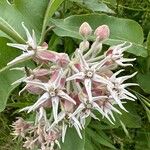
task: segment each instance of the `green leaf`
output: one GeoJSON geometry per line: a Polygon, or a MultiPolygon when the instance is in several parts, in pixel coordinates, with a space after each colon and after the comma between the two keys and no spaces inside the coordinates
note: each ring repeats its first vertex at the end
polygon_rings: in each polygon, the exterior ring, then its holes
{"type": "Polygon", "coordinates": [[[150,52],[150,32],[148,33],[147,42],[147,47],[149,54],[150,52]]]}
{"type": "Polygon", "coordinates": [[[44,39],[44,35],[46,34],[44,34],[47,24],[49,20],[53,15],[58,8],[62,3],[64,0],[51,0],[48,5],[44,18],[43,24],[41,37],[40,42],[41,43],[42,43],[44,39]]]}
{"type": "MultiPolygon", "coordinates": [[[[0,93],[1,97],[0,104],[0,112],[4,110],[6,106],[7,101],[11,93],[19,84],[11,85],[13,82],[19,79],[24,76],[24,73],[21,71],[10,70],[10,68],[8,67],[6,67],[0,70],[0,93]]],[[[36,67],[35,66],[33,63],[34,62],[29,61],[27,61],[21,64],[19,64],[16,66],[13,67],[21,67],[28,66],[32,68],[36,67]]]]}
{"type": "MultiPolygon", "coordinates": [[[[0,30],[1,30],[7,34],[12,38],[18,42],[20,42],[20,40],[17,40],[17,37],[16,35],[16,38],[12,37],[13,35],[14,34],[18,35],[19,38],[20,36],[26,38],[25,32],[24,31],[21,25],[22,22],[24,22],[26,26],[30,29],[34,29],[37,37],[37,39],[39,39],[41,35],[42,26],[43,22],[44,13],[48,3],[48,0],[44,0],[40,1],[34,0],[26,1],[28,0],[14,0],[12,5],[9,5],[6,0],[1,0],[0,3],[0,17],[4,20],[0,20],[0,30]],[[7,25],[5,29],[4,31],[4,28],[5,25],[7,25]],[[14,30],[14,33],[11,33],[13,32],[14,30]],[[11,27],[11,31],[10,29],[11,27]],[[10,34],[9,32],[10,30],[10,34]]],[[[0,32],[0,36],[2,35],[0,32]]]]}
{"type": "Polygon", "coordinates": [[[16,41],[20,43],[25,43],[24,39],[8,24],[5,20],[0,17],[0,30],[7,34],[8,36],[9,37],[10,37],[16,41]]]}
{"type": "Polygon", "coordinates": [[[123,19],[105,15],[103,14],[90,14],[88,15],[79,15],[71,16],[63,20],[55,19],[51,19],[51,21],[56,27],[54,30],[55,33],[60,36],[66,36],[75,38],[79,39],[83,39],[82,38],[79,34],[78,31],[81,24],[86,21],[87,22],[91,25],[93,29],[95,29],[99,26],[103,24],[107,24],[110,28],[111,34],[109,40],[106,41],[105,44],[112,45],[122,43],[125,41],[128,41],[133,43],[133,45],[129,50],[128,48],[128,52],[132,53],[135,55],[145,57],[147,56],[147,52],[145,48],[142,44],[143,44],[143,32],[141,26],[136,22],[132,20],[128,19],[123,19]]]}
{"type": "Polygon", "coordinates": [[[150,94],[150,73],[145,74],[139,73],[138,72],[137,78],[137,82],[138,82],[140,86],[144,91],[145,92],[150,94]]]}
{"type": "Polygon", "coordinates": [[[100,129],[98,133],[98,131],[96,132],[93,130],[89,128],[87,128],[86,131],[87,132],[89,136],[92,136],[90,137],[94,140],[93,141],[99,142],[98,143],[113,149],[116,149],[110,142],[103,137],[101,136],[101,132],[102,132],[100,129]]]}
{"type": "Polygon", "coordinates": [[[118,110],[121,111],[122,115],[115,114],[116,118],[116,122],[118,122],[122,121],[125,126],[129,128],[140,128],[142,123],[141,120],[141,118],[138,114],[136,108],[137,107],[135,103],[136,102],[131,102],[127,101],[129,102],[123,106],[129,111],[127,112],[126,112],[123,110],[118,110]],[[136,109],[133,109],[134,108],[136,109]]]}
{"type": "Polygon", "coordinates": [[[135,137],[135,138],[134,142],[135,140],[135,149],[138,150],[149,150],[150,148],[150,141],[149,143],[150,139],[150,133],[148,127],[147,130],[143,129],[142,127],[140,130],[139,129],[135,137]]]}
{"type": "Polygon", "coordinates": [[[75,129],[76,128],[68,128],[67,131],[65,139],[65,141],[61,146],[61,150],[84,150],[84,142],[85,144],[84,137],[84,132],[82,132],[83,138],[84,139],[80,139],[75,129]]]}
{"type": "Polygon", "coordinates": [[[7,42],[8,43],[12,42],[8,39],[4,37],[0,37],[0,61],[1,59],[0,64],[0,69],[7,65],[7,63],[13,59],[18,55],[19,55],[19,51],[16,49],[9,46],[7,46],[7,42]]]}
{"type": "Polygon", "coordinates": [[[97,0],[72,0],[70,1],[76,2],[83,6],[84,7],[86,7],[94,12],[102,12],[109,13],[113,13],[115,12],[110,9],[110,7],[109,9],[107,5],[102,2],[100,2],[97,0]]]}

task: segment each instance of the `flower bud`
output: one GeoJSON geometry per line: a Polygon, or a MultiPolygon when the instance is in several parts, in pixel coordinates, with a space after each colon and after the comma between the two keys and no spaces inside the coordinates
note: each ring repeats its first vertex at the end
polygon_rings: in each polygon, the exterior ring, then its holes
{"type": "Polygon", "coordinates": [[[94,35],[96,35],[97,38],[101,41],[102,41],[108,38],[110,34],[110,30],[108,26],[106,25],[102,25],[100,26],[95,30],[94,35]]]}
{"type": "Polygon", "coordinates": [[[84,51],[88,50],[90,45],[88,41],[82,41],[79,46],[79,49],[83,51],[84,51]]]}
{"type": "Polygon", "coordinates": [[[90,35],[91,35],[92,31],[92,29],[88,23],[86,22],[85,22],[80,26],[79,31],[80,35],[84,36],[82,37],[86,37],[90,35]]]}

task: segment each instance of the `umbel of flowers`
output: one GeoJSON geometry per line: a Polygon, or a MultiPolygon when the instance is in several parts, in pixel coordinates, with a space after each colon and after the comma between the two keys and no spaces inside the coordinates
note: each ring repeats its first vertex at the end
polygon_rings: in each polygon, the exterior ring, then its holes
{"type": "Polygon", "coordinates": [[[60,140],[65,141],[65,137],[68,127],[74,127],[82,140],[81,130],[84,130],[86,121],[89,116],[94,119],[100,120],[106,117],[113,125],[115,122],[115,118],[113,114],[114,112],[120,114],[122,113],[116,108],[117,104],[123,111],[127,111],[123,105],[127,99],[133,101],[137,98],[125,88],[138,85],[134,83],[125,83],[123,82],[133,77],[136,73],[124,76],[120,76],[120,73],[124,71],[124,68],[116,72],[114,70],[119,66],[125,67],[133,65],[129,63],[135,60],[135,58],[124,58],[124,51],[128,49],[132,44],[126,42],[118,45],[112,46],[102,54],[103,42],[109,38],[110,31],[108,25],[100,25],[94,32],[94,36],[92,29],[88,23],[84,22],[79,29],[79,33],[83,40],[79,45],[70,58],[67,53],[59,53],[49,50],[47,44],[43,42],[43,45],[37,45],[34,31],[30,34],[27,28],[22,24],[27,36],[27,40],[26,44],[20,44],[8,43],[9,46],[22,50],[22,54],[7,64],[12,65],[24,60],[31,59],[36,62],[38,68],[32,69],[28,67],[20,68],[13,68],[24,72],[24,77],[14,82],[13,84],[24,82],[27,85],[18,93],[20,94],[25,90],[32,94],[39,96],[33,105],[25,107],[20,111],[27,111],[27,113],[35,112],[36,114],[35,120],[31,122],[26,121],[22,118],[18,118],[18,120],[12,124],[14,130],[12,134],[16,137],[22,137],[24,143],[23,147],[30,149],[52,150],[61,149],[59,142],[60,140]],[[88,40],[89,35],[96,38],[92,44],[88,40]],[[98,116],[93,113],[97,111],[98,116]]]}

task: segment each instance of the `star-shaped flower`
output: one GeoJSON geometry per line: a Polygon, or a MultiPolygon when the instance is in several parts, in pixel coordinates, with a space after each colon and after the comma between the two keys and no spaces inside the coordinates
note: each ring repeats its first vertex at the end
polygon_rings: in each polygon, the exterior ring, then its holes
{"type": "Polygon", "coordinates": [[[90,116],[95,119],[100,120],[94,115],[95,114],[91,111],[96,110],[102,114],[104,117],[105,115],[103,111],[99,105],[98,106],[97,101],[108,97],[106,96],[102,96],[92,97],[92,100],[89,100],[88,96],[82,92],[82,93],[79,94],[79,99],[81,103],[80,104],[74,112],[72,113],[71,118],[72,116],[76,116],[76,115],[80,118],[80,122],[83,128],[85,127],[85,119],[90,116]]]}
{"type": "Polygon", "coordinates": [[[44,83],[31,81],[26,81],[26,83],[29,83],[34,85],[44,90],[45,92],[37,101],[34,105],[30,106],[27,107],[22,110],[28,110],[28,113],[32,111],[33,110],[35,110],[42,104],[47,100],[50,99],[52,102],[53,113],[55,121],[57,121],[57,117],[59,102],[62,99],[64,99],[69,101],[75,104],[77,103],[69,96],[69,95],[64,92],[61,86],[61,81],[63,74],[62,70],[55,72],[53,76],[54,76],[56,77],[51,77],[51,79],[48,83],[44,83]]]}
{"type": "Polygon", "coordinates": [[[56,52],[50,51],[46,49],[48,49],[48,45],[45,43],[44,42],[42,46],[37,45],[35,34],[34,30],[32,30],[32,36],[29,31],[25,26],[23,22],[22,25],[26,33],[27,39],[27,40],[26,44],[21,44],[7,43],[7,45],[22,50],[23,53],[7,64],[8,65],[13,65],[18,63],[29,59],[32,58],[35,60],[38,60],[43,62],[50,61],[54,62],[58,59],[57,58],[58,53],[56,52]]]}
{"type": "Polygon", "coordinates": [[[80,62],[81,66],[80,64],[81,69],[80,70],[76,69],[77,70],[76,73],[66,79],[66,81],[75,80],[75,79],[79,79],[84,81],[84,85],[90,101],[92,98],[92,94],[91,90],[92,86],[92,81],[99,82],[99,83],[108,84],[109,81],[103,77],[97,74],[96,71],[99,71],[100,67],[105,63],[105,60],[104,60],[99,63],[94,64],[91,66],[89,66],[89,65],[84,58],[84,56],[80,53],[79,49],[77,52],[80,62]]]}
{"type": "Polygon", "coordinates": [[[134,73],[130,75],[119,77],[117,78],[116,76],[120,74],[120,73],[125,70],[123,69],[121,70],[120,70],[115,73],[108,79],[111,83],[107,85],[107,88],[111,95],[119,106],[120,108],[126,111],[127,111],[122,104],[121,100],[124,99],[126,99],[134,101],[136,98],[137,100],[136,96],[135,96],[127,90],[125,88],[129,86],[136,86],[139,84],[131,83],[122,83],[126,80],[131,78],[137,74],[137,72],[134,73]]]}
{"type": "Polygon", "coordinates": [[[129,66],[134,66],[131,64],[125,63],[128,62],[134,61],[137,59],[135,58],[124,58],[123,56],[124,54],[122,53],[132,46],[132,44],[131,42],[128,46],[124,46],[126,45],[126,42],[122,43],[124,44],[118,44],[120,45],[113,46],[108,49],[105,54],[110,60],[107,61],[110,61],[115,62],[117,64],[124,67],[129,66]]]}

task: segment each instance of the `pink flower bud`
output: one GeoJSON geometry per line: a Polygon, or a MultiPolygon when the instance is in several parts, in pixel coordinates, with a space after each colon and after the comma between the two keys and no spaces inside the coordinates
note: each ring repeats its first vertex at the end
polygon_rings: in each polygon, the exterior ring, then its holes
{"type": "Polygon", "coordinates": [[[87,37],[87,36],[92,34],[92,29],[88,23],[86,22],[85,22],[80,26],[79,31],[80,35],[84,36],[82,37],[87,37]]]}
{"type": "Polygon", "coordinates": [[[94,35],[96,35],[97,38],[101,41],[102,41],[108,38],[110,34],[110,30],[108,26],[106,25],[102,25],[100,26],[95,30],[94,35]]]}
{"type": "Polygon", "coordinates": [[[80,50],[84,51],[88,50],[90,45],[88,41],[84,41],[80,43],[79,48],[80,50]]]}

